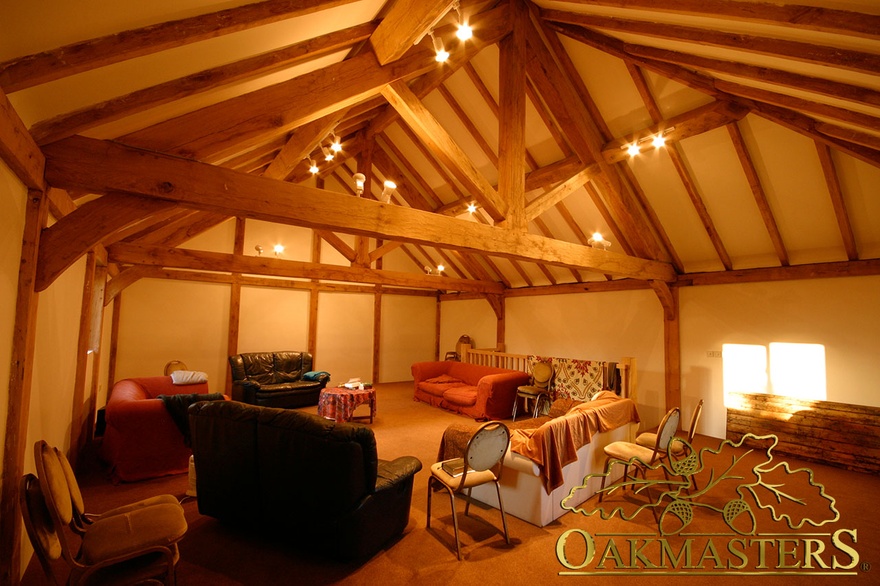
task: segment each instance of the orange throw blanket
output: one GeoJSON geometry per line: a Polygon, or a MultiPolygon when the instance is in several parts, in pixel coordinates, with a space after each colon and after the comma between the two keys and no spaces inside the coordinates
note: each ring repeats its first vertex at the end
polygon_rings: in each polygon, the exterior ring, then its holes
{"type": "Polygon", "coordinates": [[[539,468],[545,490],[548,494],[563,483],[562,468],[577,459],[577,450],[591,441],[593,434],[610,430],[631,422],[640,422],[635,403],[630,399],[621,398],[612,392],[602,391],[591,401],[575,405],[565,415],[551,419],[539,427],[531,429],[516,429],[511,431],[511,450],[532,460],[539,468]]]}

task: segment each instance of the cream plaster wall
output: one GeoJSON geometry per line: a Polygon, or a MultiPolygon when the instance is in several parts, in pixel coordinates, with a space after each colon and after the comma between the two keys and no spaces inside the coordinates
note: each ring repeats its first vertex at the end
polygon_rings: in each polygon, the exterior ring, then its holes
{"type": "Polygon", "coordinates": [[[624,357],[636,358],[636,396],[643,427],[648,428],[658,424],[664,411],[665,399],[663,331],[661,305],[652,291],[642,290],[605,293],[593,293],[510,298],[506,302],[506,344],[508,353],[532,354],[589,360],[618,361],[624,357]]]}
{"type": "Polygon", "coordinates": [[[379,382],[412,381],[411,366],[416,361],[433,360],[436,335],[436,299],[432,297],[399,295],[383,295],[381,310],[379,382]]]}
{"type": "Polygon", "coordinates": [[[773,342],[821,344],[825,346],[827,401],[880,406],[880,399],[875,390],[880,373],[880,276],[833,279],[805,280],[770,283],[754,283],[684,288],[681,292],[682,397],[685,403],[701,398],[705,399],[705,410],[698,432],[723,438],[726,418],[723,401],[722,359],[707,357],[707,351],[720,351],[723,343],[766,344],[773,342]]]}
{"type": "Polygon", "coordinates": [[[363,382],[372,381],[374,296],[370,294],[323,292],[318,297],[317,345],[315,355],[315,368],[331,373],[331,384],[342,384],[352,378],[360,378],[363,382]]]}
{"type": "Polygon", "coordinates": [[[39,293],[36,333],[36,341],[33,367],[26,461],[31,461],[30,449],[36,439],[44,439],[51,444],[67,450],[70,444],[70,433],[76,370],[76,351],[78,342],[82,292],[86,261],[84,256],[61,275],[45,290],[39,293]]]}
{"type": "Polygon", "coordinates": [[[164,366],[169,360],[182,360],[190,370],[204,371],[208,374],[209,388],[213,391],[224,391],[226,377],[228,325],[230,286],[223,284],[147,279],[142,279],[126,289],[121,295],[122,300],[117,355],[116,379],[162,375],[164,366]]]}
{"type": "Polygon", "coordinates": [[[466,334],[471,337],[474,347],[480,349],[497,348],[497,321],[494,311],[486,300],[463,300],[459,301],[441,301],[440,354],[441,360],[447,352],[454,351],[459,337],[466,334]]]}
{"type": "Polygon", "coordinates": [[[263,287],[242,287],[238,352],[263,352],[284,350],[301,351],[308,349],[309,291],[263,287]]]}

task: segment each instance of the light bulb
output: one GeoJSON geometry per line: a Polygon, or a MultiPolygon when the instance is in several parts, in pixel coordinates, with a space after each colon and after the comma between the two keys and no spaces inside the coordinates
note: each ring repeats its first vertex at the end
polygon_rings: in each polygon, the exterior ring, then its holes
{"type": "Polygon", "coordinates": [[[396,185],[393,181],[387,180],[384,183],[384,187],[382,193],[382,198],[386,203],[390,203],[392,193],[396,189],[396,185]]]}
{"type": "Polygon", "coordinates": [[[361,173],[356,173],[353,175],[353,179],[355,182],[355,190],[358,196],[363,194],[366,176],[361,173]]]}
{"type": "Polygon", "coordinates": [[[445,266],[441,264],[438,264],[437,266],[437,270],[438,274],[443,272],[445,270],[445,266]]]}
{"type": "Polygon", "coordinates": [[[333,152],[337,153],[342,151],[342,147],[340,142],[338,138],[335,134],[332,134],[333,140],[331,144],[330,148],[333,152]]]}
{"type": "Polygon", "coordinates": [[[321,148],[324,155],[325,161],[331,161],[334,159],[334,155],[324,146],[322,144],[321,148]]]}
{"type": "Polygon", "coordinates": [[[659,148],[664,146],[666,141],[662,134],[655,136],[652,141],[652,144],[655,148],[659,148]]]}
{"type": "Polygon", "coordinates": [[[313,159],[309,159],[310,166],[309,169],[310,173],[314,175],[318,173],[319,169],[313,159]]]}
{"type": "Polygon", "coordinates": [[[459,24],[456,35],[460,40],[465,41],[473,37],[473,33],[472,29],[467,22],[463,19],[461,11],[460,2],[456,0],[453,5],[453,8],[456,12],[458,16],[459,24]]]}
{"type": "Polygon", "coordinates": [[[478,206],[474,203],[469,203],[467,206],[467,211],[472,214],[476,212],[478,206]]]}
{"type": "Polygon", "coordinates": [[[627,152],[629,156],[633,157],[639,154],[640,150],[637,144],[633,143],[627,147],[627,152]]]}
{"type": "Polygon", "coordinates": [[[280,244],[276,244],[275,246],[274,244],[273,250],[276,256],[278,256],[284,252],[284,246],[280,244]]]}
{"type": "Polygon", "coordinates": [[[443,44],[442,39],[435,37],[432,30],[429,34],[432,40],[435,51],[435,60],[440,63],[447,61],[450,55],[445,49],[443,44]]]}

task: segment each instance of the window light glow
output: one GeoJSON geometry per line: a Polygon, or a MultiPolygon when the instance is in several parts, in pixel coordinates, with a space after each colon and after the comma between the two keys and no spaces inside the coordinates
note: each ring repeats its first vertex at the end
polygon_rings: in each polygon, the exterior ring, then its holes
{"type": "Polygon", "coordinates": [[[728,393],[745,393],[754,394],[767,392],[768,379],[767,374],[767,350],[763,345],[722,344],[722,375],[725,403],[725,407],[734,407],[728,393]]]}
{"type": "Polygon", "coordinates": [[[806,400],[826,400],[826,385],[825,350],[823,345],[817,344],[771,343],[769,347],[770,361],[770,382],[773,394],[806,400]]]}

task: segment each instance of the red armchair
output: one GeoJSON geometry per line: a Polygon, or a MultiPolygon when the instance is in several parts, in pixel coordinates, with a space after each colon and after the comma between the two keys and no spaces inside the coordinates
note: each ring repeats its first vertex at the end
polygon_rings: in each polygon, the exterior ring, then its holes
{"type": "Polygon", "coordinates": [[[120,380],[113,385],[105,410],[106,428],[100,451],[101,458],[111,466],[111,474],[116,480],[133,481],[187,472],[191,449],[186,443],[182,432],[161,399],[155,398],[160,395],[209,394],[208,382],[182,385],[174,384],[171,376],[156,376],[120,380]]]}

